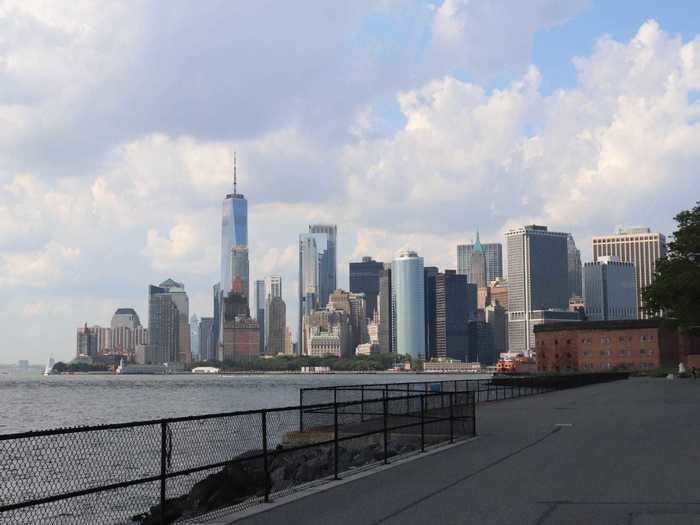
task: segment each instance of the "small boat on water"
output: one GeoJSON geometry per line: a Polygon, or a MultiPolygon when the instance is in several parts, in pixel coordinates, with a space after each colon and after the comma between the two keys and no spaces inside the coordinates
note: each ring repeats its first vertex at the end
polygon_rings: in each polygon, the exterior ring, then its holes
{"type": "Polygon", "coordinates": [[[49,357],[48,361],[43,374],[45,376],[54,375],[57,373],[53,370],[55,363],[55,361],[53,357],[49,357]]]}

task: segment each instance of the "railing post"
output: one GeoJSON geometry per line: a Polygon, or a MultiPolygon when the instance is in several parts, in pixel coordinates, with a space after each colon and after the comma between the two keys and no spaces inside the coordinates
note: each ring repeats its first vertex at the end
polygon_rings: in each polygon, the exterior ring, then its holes
{"type": "Polygon", "coordinates": [[[454,405],[455,393],[451,391],[450,396],[450,419],[449,417],[450,425],[450,443],[454,443],[454,405]]]}
{"type": "Polygon", "coordinates": [[[161,423],[161,457],[160,480],[160,519],[161,525],[165,525],[166,486],[166,457],[167,435],[167,422],[163,421],[161,423]]]}
{"type": "Polygon", "coordinates": [[[420,398],[421,405],[420,414],[420,418],[421,440],[421,452],[425,452],[425,395],[421,395],[420,398]]]}
{"type": "Polygon", "coordinates": [[[339,431],[338,418],[338,404],[334,402],[334,479],[339,480],[339,446],[338,435],[339,431]]]}
{"type": "Polygon", "coordinates": [[[384,445],[384,463],[387,464],[388,462],[388,399],[386,395],[386,390],[385,395],[383,399],[383,423],[384,445]]]}
{"type": "Polygon", "coordinates": [[[408,415],[410,412],[410,384],[406,382],[406,414],[408,415]]]}
{"type": "Polygon", "coordinates": [[[300,433],[304,431],[303,416],[303,399],[304,389],[300,389],[299,394],[299,431],[300,433]]]}
{"type": "Polygon", "coordinates": [[[361,385],[361,422],[365,421],[364,420],[365,402],[364,389],[364,385],[361,385]]]}
{"type": "Polygon", "coordinates": [[[264,473],[265,477],[264,486],[264,501],[269,503],[269,495],[271,490],[270,483],[270,478],[268,456],[267,422],[267,411],[263,409],[261,413],[262,423],[262,443],[263,451],[264,473]]]}
{"type": "Polygon", "coordinates": [[[476,400],[474,396],[473,395],[471,399],[472,403],[472,408],[471,413],[473,424],[473,431],[472,435],[475,436],[477,435],[476,410],[476,400]]]}

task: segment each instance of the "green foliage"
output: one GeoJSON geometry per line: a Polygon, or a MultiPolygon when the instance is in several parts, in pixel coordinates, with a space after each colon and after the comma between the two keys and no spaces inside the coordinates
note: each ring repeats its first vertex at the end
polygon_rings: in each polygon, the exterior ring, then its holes
{"type": "Polygon", "coordinates": [[[100,365],[90,364],[83,362],[70,363],[68,364],[59,361],[53,365],[53,371],[57,373],[69,373],[84,372],[107,371],[110,369],[107,365],[100,365]]]}
{"type": "Polygon", "coordinates": [[[643,297],[646,311],[652,315],[662,311],[668,316],[678,320],[681,327],[687,329],[700,325],[700,201],[693,209],[680,212],[675,218],[678,228],[669,244],[669,252],[667,257],[658,261],[654,282],[643,290],[643,297]]]}
{"type": "MultiPolygon", "coordinates": [[[[327,366],[334,371],[382,371],[393,367],[396,358],[395,354],[376,354],[368,356],[359,356],[351,358],[323,357],[297,356],[277,356],[269,358],[256,357],[244,358],[232,361],[228,360],[223,363],[223,368],[227,371],[300,371],[301,367],[308,366],[327,366]]],[[[222,367],[220,362],[203,362],[194,364],[192,366],[209,366],[222,367]]]]}

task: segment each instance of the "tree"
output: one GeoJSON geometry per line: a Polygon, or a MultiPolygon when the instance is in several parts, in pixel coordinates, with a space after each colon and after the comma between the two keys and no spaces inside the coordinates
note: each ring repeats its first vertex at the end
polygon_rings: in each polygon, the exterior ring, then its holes
{"type": "Polygon", "coordinates": [[[674,218],[679,227],[673,236],[673,241],[669,243],[669,251],[667,257],[659,260],[657,264],[654,282],[643,290],[643,297],[646,312],[654,315],[663,310],[667,316],[677,319],[683,329],[700,326],[700,202],[691,210],[682,211],[674,218]]]}

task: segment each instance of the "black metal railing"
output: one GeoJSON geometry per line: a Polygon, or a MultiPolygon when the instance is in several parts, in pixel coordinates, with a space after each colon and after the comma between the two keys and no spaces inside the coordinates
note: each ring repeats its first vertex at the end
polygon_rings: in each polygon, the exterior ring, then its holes
{"type": "Polygon", "coordinates": [[[454,393],[468,392],[473,393],[476,402],[489,402],[535,395],[559,390],[624,379],[629,377],[629,372],[605,372],[601,373],[582,373],[516,376],[496,376],[486,379],[468,379],[433,381],[403,382],[376,384],[342,385],[304,388],[300,389],[299,430],[303,431],[305,423],[305,414],[310,410],[307,405],[333,402],[364,401],[384,397],[390,398],[413,395],[420,393],[454,393]]]}
{"type": "Polygon", "coordinates": [[[387,462],[392,458],[420,451],[475,435],[475,393],[466,391],[414,392],[409,389],[399,396],[391,390],[365,389],[367,399],[179,418],[0,435],[0,523],[106,524],[136,522],[144,525],[194,522],[262,503],[304,485],[339,478],[344,472],[387,462]]]}

